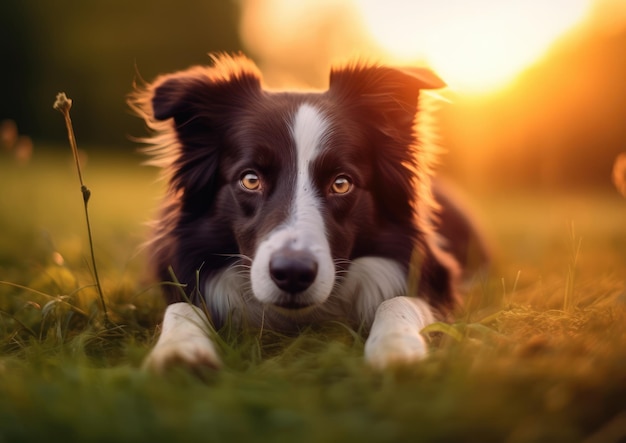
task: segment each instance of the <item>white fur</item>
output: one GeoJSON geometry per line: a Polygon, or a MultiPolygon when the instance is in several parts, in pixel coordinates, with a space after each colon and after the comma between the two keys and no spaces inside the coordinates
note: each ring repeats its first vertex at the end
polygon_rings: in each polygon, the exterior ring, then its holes
{"type": "Polygon", "coordinates": [[[400,296],[389,299],[379,306],[368,338],[365,344],[365,359],[373,367],[377,369],[383,369],[393,365],[414,363],[424,358],[427,353],[427,345],[420,332],[424,327],[434,322],[434,317],[430,307],[426,302],[418,298],[400,296]]]}
{"type": "Polygon", "coordinates": [[[250,285],[247,271],[243,268],[247,265],[242,264],[229,267],[219,272],[207,280],[203,292],[207,307],[210,306],[213,319],[216,324],[223,324],[229,318],[237,322],[248,316],[253,307],[251,304],[253,300],[248,300],[246,296],[249,292],[250,285]]]}
{"type": "Polygon", "coordinates": [[[338,289],[338,297],[342,300],[350,300],[352,313],[354,320],[367,328],[371,325],[378,307],[382,302],[390,298],[404,294],[406,290],[406,278],[405,273],[396,261],[379,257],[363,257],[352,261],[344,281],[338,289]]]}
{"type": "Polygon", "coordinates": [[[144,368],[162,373],[173,366],[181,364],[187,367],[194,368],[212,367],[217,368],[221,367],[221,362],[210,336],[210,330],[206,316],[199,308],[187,303],[176,303],[168,306],[165,312],[161,334],[156,344],[144,362],[144,368]]]}
{"type": "Polygon", "coordinates": [[[310,174],[310,166],[318,153],[329,127],[328,123],[318,110],[307,104],[303,104],[295,114],[291,129],[292,136],[296,147],[297,160],[297,177],[294,197],[290,203],[290,211],[287,220],[273,231],[259,246],[251,268],[251,281],[253,294],[263,303],[271,304],[280,298],[282,293],[269,276],[269,263],[273,253],[286,246],[296,250],[307,250],[315,256],[318,264],[318,273],[312,285],[303,293],[298,295],[303,303],[319,304],[325,301],[331,293],[335,278],[335,272],[320,207],[319,195],[315,193],[310,174]]]}

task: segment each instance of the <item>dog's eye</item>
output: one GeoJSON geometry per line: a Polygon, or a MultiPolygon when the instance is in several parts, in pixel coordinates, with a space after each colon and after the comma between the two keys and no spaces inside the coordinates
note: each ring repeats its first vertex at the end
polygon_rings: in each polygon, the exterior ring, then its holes
{"type": "Polygon", "coordinates": [[[351,191],[353,186],[352,182],[350,178],[344,175],[339,175],[334,181],[331,187],[332,193],[337,194],[346,194],[351,191]]]}
{"type": "Polygon", "coordinates": [[[260,190],[261,186],[261,181],[258,175],[253,172],[247,172],[242,175],[240,180],[240,184],[244,189],[252,191],[256,191],[260,190]]]}

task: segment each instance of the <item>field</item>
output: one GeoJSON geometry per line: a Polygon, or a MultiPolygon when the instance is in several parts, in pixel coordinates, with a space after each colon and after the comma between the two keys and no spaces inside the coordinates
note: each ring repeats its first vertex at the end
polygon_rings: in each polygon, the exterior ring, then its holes
{"type": "Polygon", "coordinates": [[[341,325],[329,324],[292,338],[257,332],[222,331],[225,370],[198,378],[180,371],[163,378],[141,371],[140,364],[154,340],[162,309],[158,287],[145,279],[141,243],[161,189],[153,169],[138,166],[140,157],[96,151],[89,158],[83,174],[92,194],[90,208],[98,267],[112,325],[104,325],[90,267],[81,196],[69,149],[43,150],[37,147],[31,162],[19,166],[6,152],[0,155],[0,443],[22,441],[159,441],[384,442],[395,441],[556,442],[626,442],[626,201],[616,194],[575,194],[491,193],[471,196],[495,250],[496,264],[490,274],[469,287],[466,307],[457,313],[455,323],[429,336],[433,353],[421,364],[378,373],[363,365],[363,339],[341,325]]]}

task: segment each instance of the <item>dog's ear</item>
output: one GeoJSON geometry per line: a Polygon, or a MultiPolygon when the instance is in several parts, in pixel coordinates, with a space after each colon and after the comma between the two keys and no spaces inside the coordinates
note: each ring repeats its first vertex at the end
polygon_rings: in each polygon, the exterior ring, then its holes
{"type": "Polygon", "coordinates": [[[412,123],[417,107],[419,92],[423,89],[437,89],[447,86],[438,76],[428,69],[415,67],[395,68],[382,66],[354,65],[349,65],[342,68],[332,70],[330,75],[329,94],[348,99],[352,99],[361,106],[371,107],[370,111],[385,114],[394,118],[401,118],[401,123],[412,123]]]}
{"type": "Polygon", "coordinates": [[[153,119],[157,121],[171,121],[168,131],[176,139],[175,147],[168,148],[167,157],[172,160],[166,165],[173,188],[184,190],[183,198],[185,202],[201,201],[209,205],[213,194],[217,169],[221,152],[223,148],[223,136],[233,116],[240,111],[247,101],[252,100],[261,92],[261,79],[257,69],[253,64],[242,57],[236,58],[223,56],[214,58],[216,64],[211,67],[197,67],[181,72],[161,77],[152,86],[151,108],[153,119]]]}
{"type": "Polygon", "coordinates": [[[166,120],[170,118],[174,118],[178,119],[178,123],[182,121],[182,117],[189,113],[193,113],[201,104],[202,99],[201,96],[203,92],[208,92],[213,86],[209,79],[205,76],[178,75],[174,75],[165,80],[155,88],[152,100],[153,112],[155,119],[160,120],[166,120]]]}
{"type": "Polygon", "coordinates": [[[429,69],[421,67],[405,67],[403,68],[398,68],[398,70],[414,78],[417,83],[419,83],[419,89],[440,89],[446,87],[446,83],[433,72],[429,69]]]}
{"type": "Polygon", "coordinates": [[[234,105],[243,94],[257,94],[261,88],[260,76],[256,70],[246,70],[242,69],[238,72],[224,72],[216,67],[195,67],[186,71],[165,76],[155,82],[153,88],[152,105],[153,115],[156,120],[165,120],[173,118],[177,125],[190,123],[185,118],[200,117],[210,120],[212,116],[221,116],[224,108],[234,105]]]}
{"type": "Polygon", "coordinates": [[[420,90],[441,88],[447,86],[440,78],[428,69],[415,67],[399,68],[372,65],[349,65],[342,68],[332,70],[330,75],[329,94],[342,99],[355,105],[354,110],[363,117],[369,116],[376,120],[376,127],[392,136],[407,135],[411,133],[418,107],[418,101],[420,90]]]}

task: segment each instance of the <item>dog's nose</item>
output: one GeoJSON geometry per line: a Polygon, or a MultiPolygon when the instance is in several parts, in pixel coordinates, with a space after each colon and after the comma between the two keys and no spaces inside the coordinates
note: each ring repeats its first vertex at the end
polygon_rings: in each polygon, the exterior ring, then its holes
{"type": "Polygon", "coordinates": [[[273,253],[269,265],[270,276],[276,285],[282,290],[291,294],[299,293],[309,288],[316,278],[318,269],[318,264],[314,256],[309,252],[287,248],[283,248],[273,253]]]}

